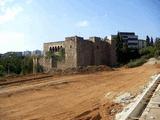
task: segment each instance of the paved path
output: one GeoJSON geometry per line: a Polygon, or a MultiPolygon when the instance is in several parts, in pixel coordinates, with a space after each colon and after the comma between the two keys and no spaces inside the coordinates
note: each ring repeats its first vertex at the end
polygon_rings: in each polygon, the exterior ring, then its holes
{"type": "Polygon", "coordinates": [[[159,85],[150,101],[142,115],[140,119],[141,120],[160,120],[160,85],[159,85]]]}

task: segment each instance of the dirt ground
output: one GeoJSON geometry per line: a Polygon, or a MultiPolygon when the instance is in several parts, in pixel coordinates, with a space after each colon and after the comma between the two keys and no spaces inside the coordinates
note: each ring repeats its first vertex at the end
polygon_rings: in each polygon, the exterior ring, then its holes
{"type": "Polygon", "coordinates": [[[0,95],[0,120],[102,120],[112,120],[117,112],[121,111],[123,106],[112,101],[115,97],[121,93],[126,92],[130,92],[135,95],[139,93],[139,92],[143,87],[149,80],[151,75],[157,74],[160,70],[158,66],[152,65],[146,65],[139,67],[130,69],[124,68],[115,69],[114,71],[109,71],[99,72],[91,74],[74,75],[54,77],[48,81],[60,80],[64,80],[68,81],[61,84],[54,85],[50,85],[42,87],[19,92],[15,92],[14,89],[20,88],[20,89],[28,85],[32,85],[31,83],[15,86],[8,86],[5,88],[0,88],[0,91],[4,90],[10,90],[10,95],[0,95]]]}

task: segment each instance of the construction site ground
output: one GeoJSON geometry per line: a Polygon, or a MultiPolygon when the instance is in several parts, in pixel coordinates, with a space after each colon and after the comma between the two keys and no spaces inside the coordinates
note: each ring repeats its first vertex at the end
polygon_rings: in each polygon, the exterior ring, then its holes
{"type": "Polygon", "coordinates": [[[150,79],[151,76],[160,72],[159,65],[142,65],[144,66],[133,68],[119,68],[112,70],[92,73],[88,74],[67,75],[61,76],[55,76],[47,78],[44,78],[45,80],[23,83],[14,84],[0,87],[0,120],[112,120],[117,112],[121,111],[123,107],[121,104],[115,103],[113,101],[114,98],[122,93],[129,92],[135,96],[140,93],[140,92],[150,79]]]}

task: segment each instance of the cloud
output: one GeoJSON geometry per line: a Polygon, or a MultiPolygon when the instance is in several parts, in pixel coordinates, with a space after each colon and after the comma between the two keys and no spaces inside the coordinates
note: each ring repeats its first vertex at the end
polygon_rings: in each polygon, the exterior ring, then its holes
{"type": "Polygon", "coordinates": [[[0,32],[0,41],[1,45],[0,49],[0,53],[3,53],[7,51],[18,51],[25,50],[26,45],[25,34],[20,32],[7,32],[4,31],[0,32]]]}
{"type": "Polygon", "coordinates": [[[89,22],[86,20],[82,20],[84,21],[79,21],[76,25],[76,26],[81,27],[88,27],[89,26],[89,22]]]}
{"type": "Polygon", "coordinates": [[[14,0],[0,0],[0,13],[4,11],[4,10],[10,6],[8,6],[9,4],[14,2],[14,0]]]}
{"type": "Polygon", "coordinates": [[[12,20],[14,20],[14,19],[19,13],[23,11],[23,8],[20,6],[15,6],[17,7],[8,8],[4,11],[3,15],[0,15],[0,24],[3,24],[12,20]]]}
{"type": "Polygon", "coordinates": [[[14,0],[0,0],[0,24],[3,24],[8,22],[14,20],[17,15],[23,11],[23,7],[19,6],[21,5],[15,4],[14,5],[14,0]],[[9,4],[12,3],[12,5],[9,4]]]}
{"type": "Polygon", "coordinates": [[[7,3],[15,1],[13,0],[0,0],[0,6],[2,7],[6,5],[7,3]]]}
{"type": "Polygon", "coordinates": [[[34,0],[26,0],[26,4],[31,4],[33,1],[34,0]]]}

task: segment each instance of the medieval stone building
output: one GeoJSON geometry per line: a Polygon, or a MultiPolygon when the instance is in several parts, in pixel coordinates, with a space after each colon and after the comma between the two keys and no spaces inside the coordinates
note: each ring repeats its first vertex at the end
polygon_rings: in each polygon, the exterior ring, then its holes
{"type": "Polygon", "coordinates": [[[75,68],[80,66],[99,65],[107,65],[112,66],[116,64],[116,54],[115,47],[116,49],[116,44],[114,40],[102,40],[101,38],[97,37],[90,37],[89,39],[85,39],[82,37],[75,36],[73,37],[67,37],[66,36],[65,41],[57,42],[44,43],[44,57],[40,62],[46,70],[48,70],[52,68],[64,69],[69,68],[75,68]],[[53,59],[55,58],[47,59],[46,58],[46,53],[49,51],[55,53],[61,50],[62,49],[66,50],[65,51],[65,56],[63,61],[57,61],[53,59]]]}

